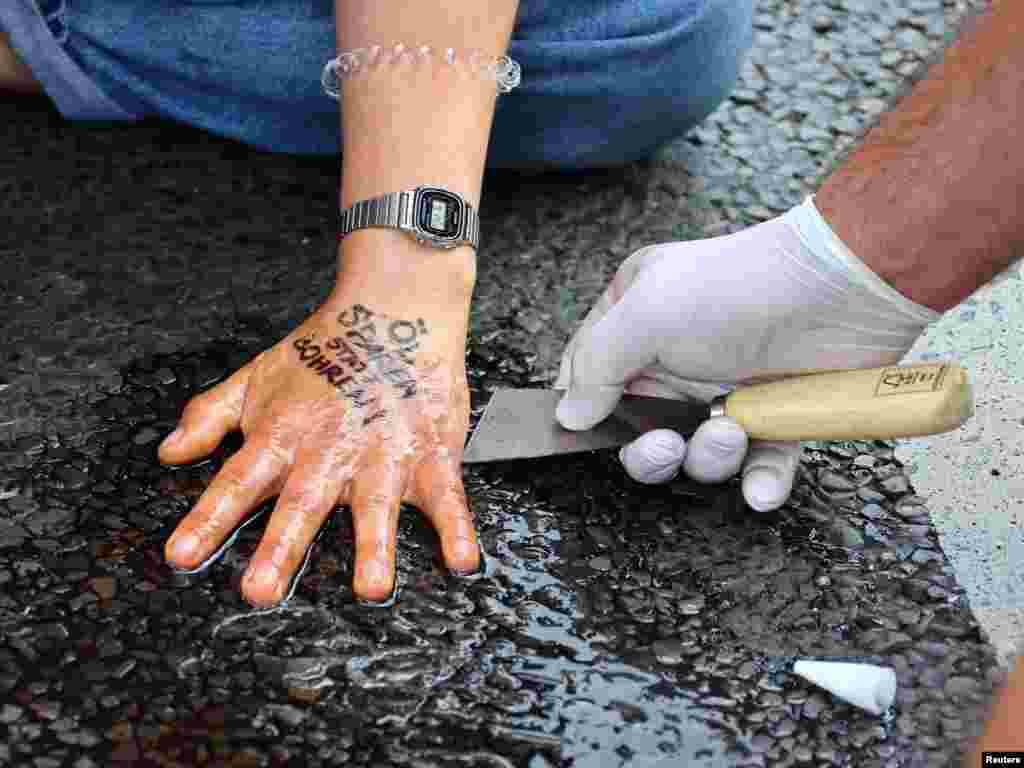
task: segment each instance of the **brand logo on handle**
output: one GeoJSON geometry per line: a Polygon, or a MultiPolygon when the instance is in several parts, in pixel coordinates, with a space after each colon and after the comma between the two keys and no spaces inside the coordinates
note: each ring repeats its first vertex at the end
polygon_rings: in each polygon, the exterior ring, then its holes
{"type": "Polygon", "coordinates": [[[875,388],[875,396],[897,395],[904,394],[936,391],[940,389],[948,368],[946,364],[936,365],[906,366],[899,368],[889,368],[882,370],[875,388]]]}

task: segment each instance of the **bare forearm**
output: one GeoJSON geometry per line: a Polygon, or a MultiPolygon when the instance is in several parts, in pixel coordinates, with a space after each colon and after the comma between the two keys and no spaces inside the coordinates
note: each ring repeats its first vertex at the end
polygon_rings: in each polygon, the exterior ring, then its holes
{"type": "Polygon", "coordinates": [[[1019,659],[1010,674],[1007,683],[997,694],[983,734],[963,761],[963,768],[975,768],[983,765],[981,755],[983,751],[1024,751],[1024,734],[1021,730],[1024,719],[1024,663],[1019,659]]]}
{"type": "Polygon", "coordinates": [[[1024,151],[1018,131],[1024,112],[1024,3],[1002,0],[968,29],[920,83],[869,133],[862,147],[828,178],[816,196],[816,204],[841,239],[880,276],[912,300],[940,311],[950,309],[1007,267],[1024,249],[1024,151]]]}
{"type": "Polygon", "coordinates": [[[11,91],[17,93],[37,93],[42,91],[41,85],[37,82],[28,66],[24,64],[11,45],[8,36],[0,30],[0,91],[11,91]]]}
{"type": "MultiPolygon", "coordinates": [[[[475,48],[493,57],[506,54],[518,6],[516,0],[463,0],[459,1],[419,0],[415,3],[380,2],[376,0],[339,0],[337,7],[337,38],[339,50],[380,45],[387,49],[401,43],[410,48],[426,45],[434,49],[430,65],[394,64],[371,69],[343,82],[342,105],[343,164],[340,197],[343,208],[362,199],[423,184],[437,184],[457,192],[478,208],[497,91],[495,81],[473,73],[468,66],[445,64],[442,52],[452,47],[460,58],[475,48]]],[[[432,252],[430,262],[435,271],[453,268],[457,274],[475,273],[474,253],[467,245],[446,253],[432,252]]],[[[399,232],[360,229],[345,238],[353,244],[347,267],[361,271],[353,262],[360,240],[375,240],[424,251],[399,232]]],[[[373,267],[378,273],[390,268],[378,260],[373,267]]],[[[393,278],[410,266],[406,259],[400,270],[396,265],[393,278]]]]}

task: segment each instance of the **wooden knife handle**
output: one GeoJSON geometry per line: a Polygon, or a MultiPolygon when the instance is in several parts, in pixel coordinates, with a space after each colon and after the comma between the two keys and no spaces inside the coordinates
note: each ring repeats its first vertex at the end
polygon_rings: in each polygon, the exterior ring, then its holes
{"type": "Polygon", "coordinates": [[[725,398],[724,413],[738,422],[752,438],[779,440],[820,440],[879,439],[920,436],[955,430],[975,413],[970,382],[964,369],[953,363],[937,363],[819,373],[738,388],[725,398]]]}

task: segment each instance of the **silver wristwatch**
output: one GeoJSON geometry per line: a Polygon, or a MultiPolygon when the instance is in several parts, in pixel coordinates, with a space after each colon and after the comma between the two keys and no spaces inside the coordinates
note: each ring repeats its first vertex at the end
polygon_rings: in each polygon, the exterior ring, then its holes
{"type": "Polygon", "coordinates": [[[341,212],[339,239],[357,229],[368,227],[392,227],[408,232],[418,242],[442,249],[449,249],[468,244],[477,250],[479,241],[479,223],[477,213],[461,196],[443,188],[419,185],[415,189],[391,193],[357,202],[341,212]]]}

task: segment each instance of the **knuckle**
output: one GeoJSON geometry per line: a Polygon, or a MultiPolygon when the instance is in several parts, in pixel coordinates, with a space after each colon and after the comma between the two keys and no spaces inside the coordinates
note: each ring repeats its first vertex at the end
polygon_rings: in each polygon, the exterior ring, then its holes
{"type": "Polygon", "coordinates": [[[191,421],[200,418],[209,407],[209,396],[205,393],[194,396],[188,401],[182,410],[182,421],[191,421]]]}
{"type": "Polygon", "coordinates": [[[322,484],[314,481],[310,478],[302,478],[298,480],[291,480],[285,493],[284,506],[300,514],[305,515],[321,509],[323,498],[322,484]]]}
{"type": "Polygon", "coordinates": [[[364,500],[364,508],[367,513],[372,515],[385,514],[391,511],[392,499],[388,494],[381,492],[375,492],[367,495],[364,500]]]}
{"type": "Polygon", "coordinates": [[[279,421],[265,415],[244,426],[246,441],[249,445],[258,445],[260,451],[269,454],[272,459],[280,464],[287,464],[291,463],[292,450],[289,448],[297,442],[294,432],[285,429],[283,424],[279,421]]]}
{"type": "Polygon", "coordinates": [[[245,491],[249,484],[249,479],[247,474],[240,463],[236,461],[228,461],[217,474],[216,479],[216,483],[219,491],[226,494],[234,495],[245,491]]]}
{"type": "Polygon", "coordinates": [[[263,449],[270,457],[273,464],[282,467],[291,464],[292,452],[285,447],[279,440],[268,440],[263,445],[263,449]]]}

